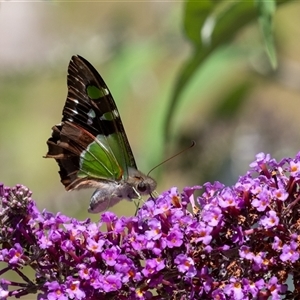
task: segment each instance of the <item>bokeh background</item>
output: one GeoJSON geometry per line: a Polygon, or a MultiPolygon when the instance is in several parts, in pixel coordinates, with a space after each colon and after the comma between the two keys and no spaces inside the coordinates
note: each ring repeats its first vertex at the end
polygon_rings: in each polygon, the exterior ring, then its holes
{"type": "MultiPolygon", "coordinates": [[[[162,134],[162,126],[174,80],[181,63],[188,54],[188,45],[182,34],[182,15],[183,3],[126,2],[80,3],[38,2],[13,3],[8,1],[0,4],[0,97],[1,101],[0,116],[0,157],[1,161],[0,180],[10,186],[21,183],[29,187],[33,192],[39,207],[54,211],[58,211],[82,218],[88,217],[87,209],[92,190],[68,193],[64,189],[60,182],[57,163],[53,160],[43,158],[47,151],[46,141],[50,136],[52,126],[60,122],[67,91],[66,77],[68,64],[72,55],[79,54],[91,62],[104,78],[112,93],[118,107],[139,168],[146,173],[162,160],[164,144],[162,134]]],[[[131,215],[134,211],[134,205],[126,203],[116,207],[115,211],[131,215]]],[[[158,176],[159,182],[163,177],[163,166],[152,176],[158,176]]],[[[159,192],[167,188],[167,184],[159,183],[159,192]]],[[[91,217],[99,220],[99,215],[91,217]]]]}
{"type": "MultiPolygon", "coordinates": [[[[112,93],[117,104],[139,168],[146,173],[164,159],[189,146],[192,140],[196,140],[196,146],[156,169],[151,175],[157,179],[159,192],[176,185],[181,189],[185,186],[218,180],[231,185],[245,172],[257,153],[263,151],[278,159],[288,156],[294,156],[300,149],[299,127],[300,51],[299,1],[281,1],[274,15],[274,38],[279,68],[273,70],[265,49],[264,39],[260,29],[258,16],[253,3],[242,10],[231,12],[233,8],[223,1],[223,6],[208,6],[209,1],[201,1],[201,6],[195,6],[190,2],[63,2],[6,2],[0,4],[0,163],[0,180],[10,186],[21,183],[29,187],[40,207],[84,218],[88,216],[86,210],[92,190],[65,193],[57,172],[58,168],[54,160],[42,158],[47,151],[46,141],[51,133],[51,127],[59,122],[67,91],[66,80],[68,63],[72,55],[79,54],[90,61],[104,78],[112,93]],[[206,34],[206,42],[198,42],[205,32],[210,32],[208,19],[215,17],[215,32],[220,26],[222,39],[206,34]],[[194,72],[183,85],[181,78],[189,62],[194,63],[194,72]],[[193,60],[200,49],[207,49],[201,60],[193,60]],[[166,121],[169,129],[166,134],[166,121]]],[[[118,213],[132,214],[134,206],[126,202],[113,209],[118,213]]]]}
{"type": "MultiPolygon", "coordinates": [[[[278,160],[284,157],[293,157],[300,149],[300,1],[278,1],[273,20],[273,35],[278,67],[274,69],[267,54],[258,11],[253,1],[202,1],[197,3],[172,1],[164,2],[145,1],[137,2],[118,1],[104,2],[0,2],[0,181],[9,186],[22,183],[31,189],[40,209],[63,213],[83,219],[90,217],[97,221],[100,215],[88,215],[87,208],[92,190],[66,193],[57,174],[58,168],[54,160],[43,158],[47,151],[46,142],[50,135],[52,126],[60,122],[67,91],[66,79],[68,63],[72,55],[78,54],[90,61],[104,78],[113,95],[118,107],[139,168],[145,173],[165,159],[196,141],[196,146],[156,169],[151,175],[157,179],[159,193],[175,185],[181,190],[185,186],[217,180],[229,185],[234,183],[240,175],[244,174],[258,152],[269,153],[278,160]]],[[[132,215],[135,209],[134,205],[124,201],[112,209],[119,215],[132,215]]]]}

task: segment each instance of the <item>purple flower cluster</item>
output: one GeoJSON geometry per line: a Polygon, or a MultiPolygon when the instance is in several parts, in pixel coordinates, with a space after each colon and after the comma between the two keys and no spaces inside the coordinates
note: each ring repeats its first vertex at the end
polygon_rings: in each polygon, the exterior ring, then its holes
{"type": "Polygon", "coordinates": [[[22,279],[22,283],[9,281],[4,278],[0,280],[0,299],[5,299],[10,296],[20,297],[26,294],[39,292],[38,299],[62,300],[73,299],[228,299],[284,299],[297,299],[300,295],[299,257],[300,229],[300,153],[293,159],[287,159],[277,162],[268,155],[261,153],[251,165],[251,169],[232,187],[226,187],[218,182],[185,188],[180,195],[175,187],[163,193],[155,200],[149,199],[140,209],[135,217],[118,217],[110,211],[102,214],[100,223],[94,223],[89,220],[79,221],[58,213],[55,215],[46,211],[38,211],[28,189],[21,185],[11,188],[0,186],[1,207],[0,212],[0,261],[8,265],[0,271],[1,278],[7,270],[14,270],[22,279]],[[35,272],[34,280],[29,279],[21,271],[26,266],[30,266],[35,272]],[[108,229],[104,232],[99,229],[104,223],[108,229]],[[287,283],[289,277],[293,286],[289,288],[287,283]],[[201,195],[196,197],[196,192],[201,195]]]}

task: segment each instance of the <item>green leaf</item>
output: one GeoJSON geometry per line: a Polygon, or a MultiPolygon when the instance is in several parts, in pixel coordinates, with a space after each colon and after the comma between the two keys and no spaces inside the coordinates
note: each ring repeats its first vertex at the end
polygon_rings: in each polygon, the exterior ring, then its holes
{"type": "Polygon", "coordinates": [[[265,44],[267,53],[271,64],[274,70],[277,66],[277,60],[273,34],[273,19],[276,8],[276,1],[274,0],[255,0],[256,5],[257,5],[259,16],[259,22],[264,39],[265,44]]]}
{"type": "MultiPolygon", "coordinates": [[[[208,0],[200,1],[187,0],[185,6],[184,25],[185,35],[191,42],[193,46],[193,50],[191,55],[183,65],[176,80],[171,98],[169,107],[164,126],[164,137],[167,141],[170,136],[170,130],[175,110],[178,104],[180,98],[187,85],[201,66],[215,51],[228,44],[240,31],[244,27],[257,18],[257,9],[254,4],[254,1],[206,1],[208,0]]],[[[271,41],[268,41],[270,56],[274,63],[275,51],[271,41]]],[[[278,0],[277,5],[289,2],[293,0],[278,0]]],[[[272,9],[270,4],[265,9],[270,12],[272,9]]]]}
{"type": "Polygon", "coordinates": [[[176,81],[166,119],[165,126],[165,139],[169,139],[170,130],[170,126],[174,112],[180,97],[186,86],[201,65],[217,48],[229,42],[243,26],[249,23],[256,15],[256,11],[253,3],[248,1],[239,2],[218,2],[213,6],[208,6],[207,1],[204,1],[205,5],[201,1],[197,2],[190,0],[186,2],[185,17],[184,21],[186,34],[188,37],[192,37],[192,41],[194,46],[194,50],[193,54],[184,64],[176,81]],[[205,22],[209,17],[213,19],[214,27],[209,37],[210,41],[208,45],[202,46],[202,38],[200,42],[200,33],[205,22]],[[212,14],[212,8],[217,8],[217,5],[221,5],[220,6],[216,13],[212,14]],[[197,33],[199,37],[199,41],[196,40],[197,33]],[[197,22],[197,16],[199,16],[199,20],[197,22]]]}
{"type": "Polygon", "coordinates": [[[185,34],[188,38],[189,40],[195,44],[195,46],[201,46],[202,43],[199,29],[202,28],[205,21],[214,8],[214,2],[213,2],[209,0],[205,0],[197,2],[191,1],[187,1],[187,3],[185,7],[185,11],[184,24],[185,34]]]}

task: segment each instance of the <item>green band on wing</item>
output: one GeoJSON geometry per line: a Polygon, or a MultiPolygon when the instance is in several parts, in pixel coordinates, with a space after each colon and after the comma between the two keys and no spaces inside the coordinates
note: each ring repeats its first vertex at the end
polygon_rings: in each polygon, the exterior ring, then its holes
{"type": "Polygon", "coordinates": [[[104,139],[107,144],[109,144],[109,146],[120,167],[122,168],[123,175],[123,179],[127,180],[128,176],[128,171],[129,159],[128,154],[125,150],[124,145],[125,144],[121,143],[122,139],[122,134],[119,132],[108,135],[107,137],[106,137],[98,135],[97,137],[100,141],[104,143],[104,139]]]}
{"type": "Polygon", "coordinates": [[[89,97],[90,98],[94,100],[96,100],[105,96],[108,94],[108,91],[104,89],[99,89],[98,87],[90,85],[91,86],[87,86],[86,90],[89,97]]]}
{"type": "Polygon", "coordinates": [[[107,112],[103,114],[100,119],[103,120],[112,121],[117,117],[112,113],[114,112],[107,112]]]}
{"type": "Polygon", "coordinates": [[[122,170],[118,163],[117,159],[107,146],[107,139],[103,136],[99,135],[98,137],[102,137],[101,140],[99,139],[96,140],[89,145],[86,150],[81,153],[80,158],[80,169],[78,173],[78,177],[90,177],[109,180],[119,180],[122,176],[122,170]]]}

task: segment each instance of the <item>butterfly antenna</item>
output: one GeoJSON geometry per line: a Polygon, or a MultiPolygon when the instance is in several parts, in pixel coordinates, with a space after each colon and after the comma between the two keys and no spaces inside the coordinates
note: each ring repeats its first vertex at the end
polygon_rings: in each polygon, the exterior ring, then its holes
{"type": "Polygon", "coordinates": [[[191,148],[195,146],[196,142],[193,140],[192,141],[191,145],[190,145],[186,148],[173,155],[160,163],[153,168],[148,172],[147,176],[149,176],[150,173],[158,167],[174,158],[180,155],[191,148]]]}

